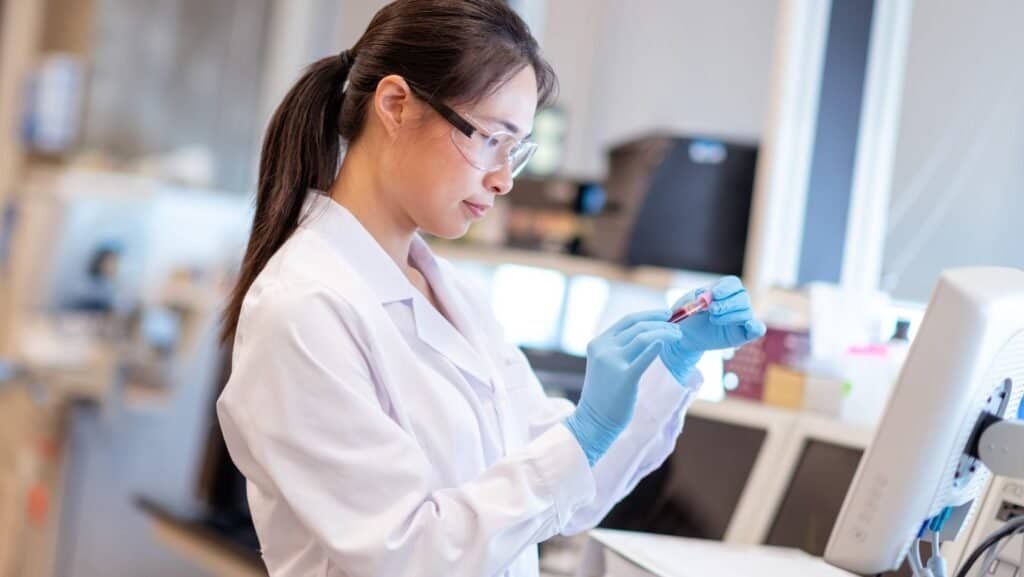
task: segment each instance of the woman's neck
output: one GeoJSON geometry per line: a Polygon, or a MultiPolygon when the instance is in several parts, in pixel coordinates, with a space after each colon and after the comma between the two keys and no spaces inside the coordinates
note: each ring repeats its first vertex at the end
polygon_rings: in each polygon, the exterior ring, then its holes
{"type": "Polygon", "coordinates": [[[334,200],[350,211],[406,275],[410,277],[409,251],[417,227],[387,193],[377,178],[378,170],[371,155],[357,144],[347,151],[337,177],[327,193],[334,200]]]}

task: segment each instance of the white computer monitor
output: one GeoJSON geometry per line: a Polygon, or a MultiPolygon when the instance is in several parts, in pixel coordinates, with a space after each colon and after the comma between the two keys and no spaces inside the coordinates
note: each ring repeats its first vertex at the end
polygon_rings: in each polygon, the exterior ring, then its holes
{"type": "Polygon", "coordinates": [[[968,526],[977,502],[991,475],[983,463],[968,454],[980,419],[987,411],[1000,416],[1016,416],[1024,387],[1024,270],[988,267],[949,270],[942,274],[871,445],[862,460],[831,535],[824,558],[835,566],[860,573],[877,574],[897,568],[919,536],[923,525],[948,507],[957,507],[959,519],[946,528],[947,541],[959,537],[960,529],[968,526]]]}
{"type": "Polygon", "coordinates": [[[793,412],[742,400],[729,399],[717,403],[696,401],[690,409],[675,451],[664,465],[641,481],[631,494],[621,501],[603,521],[601,527],[739,543],[750,542],[748,527],[738,520],[749,518],[752,510],[759,508],[761,496],[756,491],[771,475],[786,444],[796,416],[793,412]]]}
{"type": "Polygon", "coordinates": [[[873,431],[870,427],[842,422],[830,417],[808,414],[804,414],[797,419],[783,449],[775,463],[773,474],[757,491],[761,498],[762,507],[752,512],[752,516],[742,521],[750,527],[754,543],[797,548],[816,556],[822,556],[830,532],[864,451],[870,443],[873,431]]]}

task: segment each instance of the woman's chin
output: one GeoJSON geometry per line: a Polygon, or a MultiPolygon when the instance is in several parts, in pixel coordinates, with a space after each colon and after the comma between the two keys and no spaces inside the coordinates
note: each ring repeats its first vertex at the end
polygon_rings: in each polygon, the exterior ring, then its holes
{"type": "Polygon", "coordinates": [[[422,227],[422,230],[433,236],[448,240],[455,240],[464,236],[468,231],[471,223],[468,221],[445,223],[441,226],[427,227],[422,227]]]}

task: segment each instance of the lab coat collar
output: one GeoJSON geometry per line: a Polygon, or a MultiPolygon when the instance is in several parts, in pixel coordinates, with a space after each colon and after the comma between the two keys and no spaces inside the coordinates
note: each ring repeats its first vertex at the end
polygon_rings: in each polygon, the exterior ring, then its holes
{"type": "Polygon", "coordinates": [[[393,260],[353,214],[345,207],[336,202],[321,191],[310,190],[303,208],[300,227],[313,231],[328,241],[364,278],[382,304],[412,299],[416,290],[393,260]]]}
{"type": "Polygon", "coordinates": [[[304,206],[300,227],[313,231],[327,240],[361,275],[382,305],[403,301],[411,301],[417,336],[429,346],[487,386],[494,387],[490,371],[482,356],[484,344],[474,322],[463,313],[464,304],[439,265],[438,261],[420,235],[414,235],[410,250],[410,259],[427,280],[444,307],[454,326],[414,287],[392,259],[352,213],[320,191],[310,191],[304,206]]]}
{"type": "Polygon", "coordinates": [[[458,291],[451,283],[450,271],[446,274],[424,240],[417,234],[410,249],[410,257],[417,268],[424,276],[450,319],[446,319],[420,294],[413,301],[417,332],[421,339],[437,351],[450,359],[461,368],[475,377],[489,388],[494,386],[489,368],[485,361],[486,344],[478,328],[478,322],[466,315],[466,307],[458,291]]]}

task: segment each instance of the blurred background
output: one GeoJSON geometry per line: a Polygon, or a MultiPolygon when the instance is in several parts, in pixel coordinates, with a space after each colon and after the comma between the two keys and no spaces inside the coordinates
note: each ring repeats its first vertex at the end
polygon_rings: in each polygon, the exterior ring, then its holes
{"type": "MultiPolygon", "coordinates": [[[[549,393],[575,399],[581,386],[586,343],[628,311],[662,306],[726,273],[743,276],[771,330],[765,340],[737,351],[708,355],[701,365],[706,380],[675,454],[609,515],[605,526],[735,542],[786,545],[819,555],[942,268],[970,265],[1024,266],[1020,224],[1024,209],[1024,43],[1022,2],[952,0],[509,0],[530,25],[562,83],[558,103],[537,113],[535,136],[542,146],[511,194],[460,241],[430,241],[486,291],[508,337],[524,349],[549,393]]],[[[249,234],[260,138],[272,110],[308,63],[353,45],[383,1],[379,0],[0,0],[0,575],[15,577],[260,575],[262,570],[240,476],[227,459],[212,408],[230,368],[216,338],[219,316],[249,234]]],[[[546,575],[573,575],[579,554],[579,540],[556,539],[541,547],[546,575]]]]}

